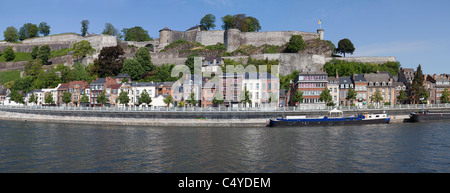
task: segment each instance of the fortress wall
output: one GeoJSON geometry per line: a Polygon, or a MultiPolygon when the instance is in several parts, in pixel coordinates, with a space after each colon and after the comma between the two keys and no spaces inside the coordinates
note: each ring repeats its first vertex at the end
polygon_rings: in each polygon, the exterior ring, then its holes
{"type": "Polygon", "coordinates": [[[245,45],[261,46],[265,44],[272,45],[276,45],[280,46],[285,44],[288,42],[292,35],[301,35],[305,41],[307,40],[316,39],[321,36],[317,33],[306,32],[294,31],[281,31],[259,32],[241,32],[236,29],[231,29],[226,31],[224,39],[227,50],[227,52],[231,52],[235,50],[240,46],[245,45]]]}
{"type": "Polygon", "coordinates": [[[71,47],[71,46],[70,42],[58,42],[56,43],[50,43],[52,44],[44,43],[25,44],[13,44],[15,43],[4,44],[0,45],[0,50],[3,51],[7,46],[11,46],[15,52],[32,52],[33,47],[36,45],[40,47],[41,46],[45,45],[49,45],[50,49],[53,50],[57,50],[71,47]]]}
{"type": "MultiPolygon", "coordinates": [[[[118,43],[117,39],[115,36],[105,35],[97,35],[99,36],[95,36],[87,37],[81,40],[86,40],[90,42],[91,46],[98,51],[100,51],[103,47],[107,47],[116,46],[118,43]]],[[[80,39],[79,41],[81,41],[80,39]]]]}
{"type": "Polygon", "coordinates": [[[338,60],[342,60],[350,62],[358,62],[365,63],[382,64],[388,62],[397,62],[396,57],[392,56],[389,56],[385,57],[327,57],[325,60],[325,62],[329,62],[334,59],[338,60]]]}
{"type": "Polygon", "coordinates": [[[40,37],[28,39],[23,40],[22,43],[25,44],[47,43],[52,42],[61,42],[80,41],[84,38],[83,37],[77,34],[63,34],[59,35],[53,35],[40,37]]]}
{"type": "Polygon", "coordinates": [[[224,43],[224,35],[225,31],[223,30],[217,30],[213,31],[203,31],[197,32],[196,41],[200,42],[201,44],[206,46],[211,45],[215,45],[218,43],[224,43]]]}
{"type": "Polygon", "coordinates": [[[242,44],[240,45],[249,45],[260,46],[266,44],[271,45],[275,45],[280,46],[285,44],[288,42],[292,35],[302,35],[304,40],[316,39],[319,38],[319,34],[315,33],[306,32],[292,31],[271,31],[269,32],[242,32],[241,35],[242,36],[244,41],[240,43],[242,44]]]}

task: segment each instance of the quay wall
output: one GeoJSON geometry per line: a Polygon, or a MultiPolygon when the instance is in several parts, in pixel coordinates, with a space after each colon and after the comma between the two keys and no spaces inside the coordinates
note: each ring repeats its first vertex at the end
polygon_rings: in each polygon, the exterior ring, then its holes
{"type": "MultiPolygon", "coordinates": [[[[81,110],[35,109],[13,108],[0,108],[0,120],[36,121],[41,122],[83,123],[92,124],[134,125],[147,126],[174,126],[197,127],[257,127],[266,126],[268,119],[277,117],[305,115],[306,116],[322,116],[327,115],[328,110],[300,111],[118,111],[96,110],[81,110]]],[[[387,109],[343,110],[345,116],[354,115],[361,112],[386,113],[391,117],[391,123],[399,123],[407,121],[411,111],[422,111],[421,107],[416,109],[387,109]]],[[[425,109],[427,110],[446,111],[450,110],[450,108],[441,108],[437,109],[425,109]]]]}

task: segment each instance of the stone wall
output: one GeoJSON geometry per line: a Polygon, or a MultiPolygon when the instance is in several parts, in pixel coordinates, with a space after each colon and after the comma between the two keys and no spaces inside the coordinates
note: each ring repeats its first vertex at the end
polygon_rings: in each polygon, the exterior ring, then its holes
{"type": "Polygon", "coordinates": [[[245,45],[261,46],[265,44],[281,46],[287,43],[292,35],[302,35],[304,41],[305,40],[317,39],[321,36],[317,33],[306,32],[294,31],[281,31],[259,32],[241,32],[236,29],[230,29],[225,32],[224,40],[227,50],[227,52],[231,52],[235,50],[240,46],[245,45]]]}
{"type": "Polygon", "coordinates": [[[31,52],[34,46],[36,45],[40,47],[41,46],[45,45],[49,45],[50,49],[52,50],[56,50],[68,48],[71,46],[70,42],[58,42],[56,43],[39,43],[27,44],[9,43],[0,45],[0,50],[3,51],[7,46],[11,46],[15,52],[31,52]]]}
{"type": "Polygon", "coordinates": [[[201,31],[197,32],[196,41],[206,46],[211,45],[215,45],[218,43],[224,43],[224,35],[225,31],[223,30],[216,30],[212,31],[201,31]]]}
{"type": "Polygon", "coordinates": [[[382,64],[388,62],[397,62],[396,57],[392,56],[389,56],[385,57],[327,57],[325,60],[325,62],[329,62],[334,59],[339,60],[341,60],[351,62],[371,63],[376,64],[382,64]]]}

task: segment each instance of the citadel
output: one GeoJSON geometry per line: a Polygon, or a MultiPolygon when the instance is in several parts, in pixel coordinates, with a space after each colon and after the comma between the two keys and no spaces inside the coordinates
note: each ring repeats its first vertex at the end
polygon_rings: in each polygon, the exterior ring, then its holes
{"type": "MultiPolygon", "coordinates": [[[[171,64],[180,65],[186,61],[187,57],[177,52],[161,52],[166,46],[178,40],[184,40],[193,42],[197,42],[205,46],[220,44],[224,44],[227,52],[233,52],[241,46],[250,45],[255,46],[270,45],[281,46],[287,43],[292,35],[302,35],[304,41],[315,40],[324,40],[324,29],[319,29],[315,32],[291,31],[272,31],[250,32],[241,32],[237,29],[219,30],[204,31],[197,25],[183,31],[170,30],[167,26],[159,31],[159,37],[151,41],[136,42],[134,41],[124,41],[118,40],[115,36],[91,34],[84,37],[74,33],[60,34],[34,38],[23,40],[20,44],[0,42],[0,50],[4,50],[7,46],[11,46],[17,52],[31,52],[34,45],[49,45],[52,50],[57,50],[71,47],[75,43],[84,40],[89,41],[92,47],[97,50],[97,53],[84,59],[83,64],[92,63],[102,48],[119,45],[125,48],[132,47],[148,47],[150,52],[153,65],[171,64]]],[[[353,57],[339,58],[331,57],[331,50],[323,51],[314,51],[307,53],[268,53],[245,56],[224,56],[220,59],[228,59],[244,61],[249,57],[256,59],[261,59],[278,60],[280,65],[279,71],[280,75],[285,75],[291,73],[295,70],[301,71],[306,68],[314,70],[318,70],[322,68],[325,63],[334,59],[380,64],[387,62],[396,62],[396,57],[353,57]]],[[[0,71],[5,70],[14,70],[23,69],[26,62],[0,62],[0,71]]],[[[62,63],[68,66],[73,65],[73,59],[70,55],[52,59],[52,63],[62,63]]],[[[132,53],[126,51],[126,57],[132,57],[132,53]]]]}

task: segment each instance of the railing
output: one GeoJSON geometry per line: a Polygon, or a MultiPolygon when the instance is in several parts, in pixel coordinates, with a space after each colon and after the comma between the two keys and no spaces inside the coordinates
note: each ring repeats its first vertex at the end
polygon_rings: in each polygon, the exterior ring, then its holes
{"type": "Polygon", "coordinates": [[[72,107],[60,106],[62,107],[54,106],[39,106],[41,105],[29,106],[20,105],[14,106],[4,105],[0,105],[0,109],[20,109],[43,110],[77,111],[92,111],[131,112],[146,111],[169,112],[201,112],[206,111],[215,112],[246,111],[244,112],[258,111],[263,112],[267,111],[272,112],[306,111],[327,111],[331,110],[335,108],[339,110],[346,111],[378,110],[421,110],[450,108],[450,104],[407,104],[405,105],[391,105],[369,106],[340,106],[336,107],[322,106],[313,106],[301,105],[297,107],[294,106],[290,107],[136,107],[138,106],[130,107],[72,107]]]}

